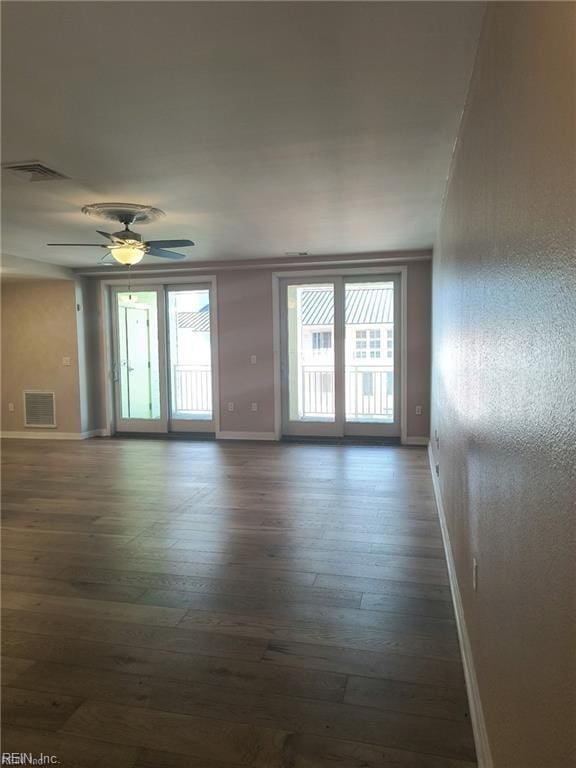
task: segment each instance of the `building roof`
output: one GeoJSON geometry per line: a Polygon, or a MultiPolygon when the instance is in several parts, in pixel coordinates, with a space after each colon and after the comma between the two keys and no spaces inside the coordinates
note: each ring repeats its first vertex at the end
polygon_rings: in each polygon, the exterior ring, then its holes
{"type": "Polygon", "coordinates": [[[210,329],[210,320],[209,305],[207,305],[195,312],[177,312],[177,327],[190,329],[199,332],[208,332],[210,329]]]}
{"type": "MultiPolygon", "coordinates": [[[[346,324],[380,324],[393,322],[393,288],[363,287],[362,288],[346,287],[346,324]]],[[[301,295],[302,305],[302,325],[328,325],[334,322],[334,308],[332,296],[332,291],[320,288],[316,289],[304,288],[301,295]]]]}

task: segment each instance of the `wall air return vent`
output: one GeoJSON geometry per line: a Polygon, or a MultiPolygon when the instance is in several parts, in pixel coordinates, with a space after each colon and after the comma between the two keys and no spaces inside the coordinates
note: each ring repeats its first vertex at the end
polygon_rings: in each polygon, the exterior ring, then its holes
{"type": "Polygon", "coordinates": [[[7,163],[2,165],[3,170],[8,170],[28,178],[28,181],[50,181],[63,180],[69,178],[64,175],[50,168],[39,161],[33,160],[33,161],[14,163],[7,163]]]}
{"type": "Polygon", "coordinates": [[[38,427],[45,428],[56,427],[55,414],[55,393],[52,391],[34,391],[28,390],[23,393],[24,399],[25,427],[38,427]]]}

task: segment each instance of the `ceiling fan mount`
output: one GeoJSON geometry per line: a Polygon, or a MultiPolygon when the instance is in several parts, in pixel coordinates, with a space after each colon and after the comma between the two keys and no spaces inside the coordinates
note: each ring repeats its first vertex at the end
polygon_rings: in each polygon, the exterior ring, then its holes
{"type": "Polygon", "coordinates": [[[187,239],[175,240],[155,240],[143,241],[140,234],[130,229],[130,225],[134,223],[145,224],[156,220],[166,215],[160,209],[145,205],[126,203],[97,203],[84,206],[81,210],[84,214],[124,224],[124,229],[118,232],[110,233],[99,230],[97,232],[108,240],[108,244],[50,243],[46,245],[61,247],[69,246],[78,247],[96,247],[105,248],[108,252],[101,261],[105,260],[108,256],[112,256],[115,262],[128,266],[136,265],[147,255],[173,260],[179,260],[184,259],[186,255],[165,249],[170,248],[181,248],[193,246],[193,241],[187,239]]]}
{"type": "Polygon", "coordinates": [[[82,208],[82,213],[92,217],[113,221],[117,221],[127,226],[133,223],[146,224],[153,222],[165,216],[165,213],[161,209],[146,205],[116,202],[105,203],[96,203],[87,205],[82,208]]]}

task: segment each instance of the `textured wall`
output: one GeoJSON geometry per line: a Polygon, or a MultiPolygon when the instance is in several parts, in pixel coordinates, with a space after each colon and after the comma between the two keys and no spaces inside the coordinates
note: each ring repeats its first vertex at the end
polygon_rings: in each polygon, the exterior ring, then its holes
{"type": "Polygon", "coordinates": [[[431,262],[413,262],[408,268],[407,347],[407,435],[415,437],[428,437],[430,428],[431,322],[431,262]],[[415,411],[417,405],[422,405],[422,415],[417,415],[415,411]]]}
{"type": "Polygon", "coordinates": [[[5,282],[2,287],[2,431],[25,431],[22,390],[27,389],[47,389],[56,391],[57,432],[81,432],[76,315],[75,285],[73,281],[59,280],[26,281],[19,282],[5,282]],[[71,357],[70,367],[62,365],[62,357],[71,357]],[[8,402],[13,402],[15,407],[14,413],[8,410],[8,402]]]}
{"type": "Polygon", "coordinates": [[[575,106],[574,38],[576,5],[568,3],[497,3],[488,9],[433,261],[433,429],[438,430],[441,487],[495,768],[567,768],[574,760],[575,586],[576,411],[575,106]],[[472,557],[479,559],[478,592],[472,591],[472,557]]]}
{"type": "Polygon", "coordinates": [[[270,271],[223,271],[217,276],[218,298],[220,408],[220,430],[228,431],[274,432],[274,380],[272,281],[270,271]],[[227,412],[226,403],[235,402],[235,412],[227,412]],[[259,403],[259,412],[251,412],[251,402],[259,403]],[[250,363],[250,355],[256,355],[257,361],[256,366],[250,363]]]}

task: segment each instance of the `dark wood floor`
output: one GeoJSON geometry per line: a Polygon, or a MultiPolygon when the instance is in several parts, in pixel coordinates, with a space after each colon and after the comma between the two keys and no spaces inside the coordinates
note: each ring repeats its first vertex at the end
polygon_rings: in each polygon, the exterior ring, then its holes
{"type": "Polygon", "coordinates": [[[95,440],[80,442],[6,441],[3,447],[3,750],[57,755],[63,766],[79,768],[228,768],[241,765],[268,768],[471,768],[475,758],[453,611],[425,450],[385,447],[124,440],[95,440]]]}

